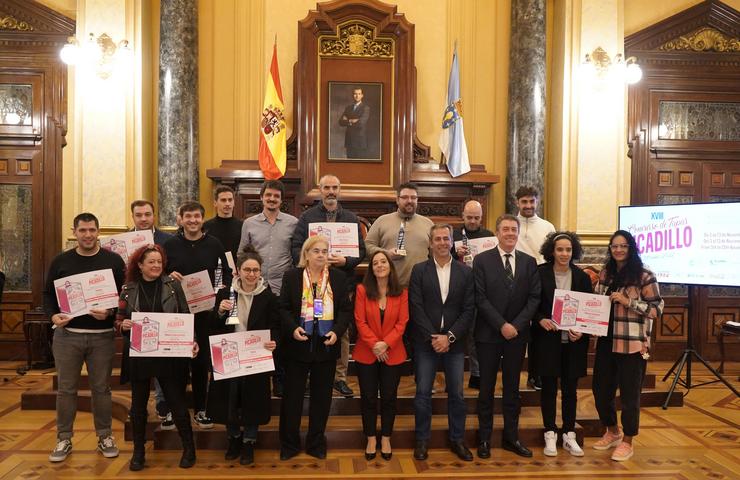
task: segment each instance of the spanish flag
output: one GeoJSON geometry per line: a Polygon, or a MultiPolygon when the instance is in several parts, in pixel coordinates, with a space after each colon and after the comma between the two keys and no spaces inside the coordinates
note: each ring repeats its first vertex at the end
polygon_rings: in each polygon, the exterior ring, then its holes
{"type": "Polygon", "coordinates": [[[260,124],[259,161],[260,168],[266,180],[280,179],[286,172],[286,125],[284,117],[284,104],[279,75],[276,44],[275,42],[270,69],[268,76],[263,106],[262,117],[260,124]]]}

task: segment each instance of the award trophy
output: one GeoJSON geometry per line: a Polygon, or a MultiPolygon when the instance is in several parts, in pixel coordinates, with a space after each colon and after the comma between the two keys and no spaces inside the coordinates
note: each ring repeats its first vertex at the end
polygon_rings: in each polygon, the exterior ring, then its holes
{"type": "Polygon", "coordinates": [[[464,227],[462,230],[462,243],[463,245],[466,249],[468,253],[465,254],[463,258],[463,262],[467,265],[471,267],[473,262],[473,257],[471,253],[470,254],[470,249],[468,243],[468,238],[466,234],[464,227]]]}
{"type": "Polygon", "coordinates": [[[405,243],[405,220],[401,225],[399,230],[397,242],[397,246],[396,253],[401,256],[406,256],[405,243]]]}
{"type": "Polygon", "coordinates": [[[232,307],[227,318],[226,325],[238,325],[239,323],[238,312],[238,308],[237,304],[238,302],[237,295],[236,291],[232,287],[230,293],[230,300],[232,303],[232,307]]]}

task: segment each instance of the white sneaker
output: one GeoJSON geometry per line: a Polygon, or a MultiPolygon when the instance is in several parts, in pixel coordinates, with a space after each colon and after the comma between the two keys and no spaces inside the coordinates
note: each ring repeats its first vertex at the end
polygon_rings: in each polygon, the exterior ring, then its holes
{"type": "Polygon", "coordinates": [[[562,434],[563,444],[563,448],[567,451],[572,455],[578,457],[584,456],[584,452],[578,444],[577,441],[575,432],[571,432],[562,434]]]}
{"type": "Polygon", "coordinates": [[[71,440],[67,439],[60,439],[56,445],[54,449],[48,457],[50,462],[60,462],[65,460],[72,451],[72,444],[71,440]]]}
{"type": "Polygon", "coordinates": [[[545,447],[543,451],[544,455],[554,457],[558,455],[556,446],[557,438],[555,431],[546,431],[544,435],[545,447]]]}

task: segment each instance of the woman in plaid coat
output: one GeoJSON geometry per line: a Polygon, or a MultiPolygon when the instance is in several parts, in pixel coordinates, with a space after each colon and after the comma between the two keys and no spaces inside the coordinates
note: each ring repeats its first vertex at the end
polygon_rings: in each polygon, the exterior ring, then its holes
{"type": "Polygon", "coordinates": [[[628,231],[618,230],[611,236],[606,263],[600,274],[596,292],[609,296],[612,303],[608,332],[607,336],[598,338],[594,367],[593,390],[596,406],[601,422],[606,428],[605,435],[592,446],[598,450],[606,450],[616,447],[611,458],[616,461],[625,461],[633,456],[632,438],[638,434],[641,389],[648,359],[653,321],[661,315],[664,303],[654,274],[643,267],[634,237],[628,231]],[[615,400],[617,387],[620,391],[623,433],[617,425],[615,400]]]}

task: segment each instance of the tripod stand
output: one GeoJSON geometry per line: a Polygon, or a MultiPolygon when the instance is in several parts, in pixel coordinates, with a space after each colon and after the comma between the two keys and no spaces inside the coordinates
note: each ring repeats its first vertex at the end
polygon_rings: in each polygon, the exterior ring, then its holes
{"type": "Polygon", "coordinates": [[[679,383],[689,391],[692,388],[698,387],[709,384],[720,382],[724,383],[735,395],[740,396],[740,394],[727,380],[696,352],[693,346],[692,328],[694,311],[693,302],[695,292],[694,287],[690,285],[688,288],[688,309],[687,342],[686,347],[681,355],[672,366],[661,381],[665,382],[669,376],[675,372],[675,376],[662,407],[664,410],[667,409],[672,395],[676,387],[679,383]],[[701,362],[717,379],[697,384],[692,384],[691,373],[692,363],[692,356],[701,362]],[[684,367],[686,367],[685,379],[680,378],[684,367]]]}

